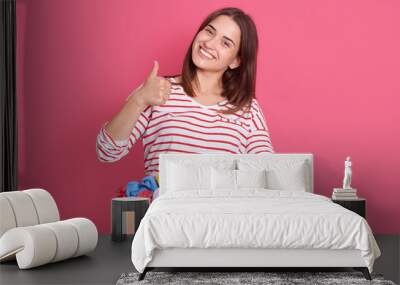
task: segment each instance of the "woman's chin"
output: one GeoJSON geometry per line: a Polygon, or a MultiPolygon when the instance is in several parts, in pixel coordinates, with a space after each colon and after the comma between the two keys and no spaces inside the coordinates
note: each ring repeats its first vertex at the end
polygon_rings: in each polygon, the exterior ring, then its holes
{"type": "Polygon", "coordinates": [[[192,60],[194,64],[197,68],[198,69],[206,71],[216,71],[217,68],[208,62],[201,60],[194,59],[192,60]]]}

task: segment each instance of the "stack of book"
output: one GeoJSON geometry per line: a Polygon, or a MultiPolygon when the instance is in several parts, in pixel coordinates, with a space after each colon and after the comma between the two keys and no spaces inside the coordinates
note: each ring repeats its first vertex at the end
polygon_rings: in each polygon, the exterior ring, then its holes
{"type": "Polygon", "coordinates": [[[332,199],[337,200],[354,200],[358,199],[357,194],[357,190],[354,188],[350,189],[334,188],[332,195],[332,199]]]}

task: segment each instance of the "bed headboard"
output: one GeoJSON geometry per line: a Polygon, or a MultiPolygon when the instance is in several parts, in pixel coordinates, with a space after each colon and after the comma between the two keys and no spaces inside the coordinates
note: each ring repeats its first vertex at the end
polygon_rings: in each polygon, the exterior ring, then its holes
{"type": "Polygon", "coordinates": [[[168,178],[167,171],[169,162],[187,160],[195,164],[211,164],[219,159],[228,160],[232,160],[237,165],[236,161],[240,160],[242,157],[247,159],[252,158],[264,158],[271,161],[292,160],[304,160],[306,167],[305,166],[306,191],[313,193],[313,158],[313,154],[278,153],[266,154],[236,154],[214,153],[189,154],[183,153],[161,153],[159,157],[159,167],[160,189],[160,194],[164,193],[163,189],[167,190],[166,187],[168,178]]]}

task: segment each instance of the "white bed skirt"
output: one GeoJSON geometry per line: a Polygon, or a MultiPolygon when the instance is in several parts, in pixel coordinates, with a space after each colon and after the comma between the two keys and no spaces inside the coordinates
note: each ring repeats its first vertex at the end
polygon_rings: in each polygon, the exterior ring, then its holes
{"type": "Polygon", "coordinates": [[[171,248],[162,250],[156,249],[153,258],[147,265],[147,267],[365,267],[367,266],[361,255],[360,250],[340,250],[318,249],[221,249],[216,249],[212,248],[208,249],[186,248],[171,248]]]}

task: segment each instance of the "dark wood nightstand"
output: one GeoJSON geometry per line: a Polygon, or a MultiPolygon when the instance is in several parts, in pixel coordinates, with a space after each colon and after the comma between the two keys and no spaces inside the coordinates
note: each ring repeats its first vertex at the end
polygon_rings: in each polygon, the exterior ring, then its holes
{"type": "Polygon", "coordinates": [[[113,198],[111,202],[111,208],[112,236],[112,241],[122,241],[126,240],[128,236],[133,236],[136,231],[150,204],[150,199],[141,197],[120,197],[116,198],[113,198]]]}
{"type": "Polygon", "coordinates": [[[366,218],[366,199],[364,198],[357,198],[359,199],[351,200],[342,200],[332,199],[333,202],[338,204],[345,208],[350,210],[358,214],[364,218],[366,218]]]}

